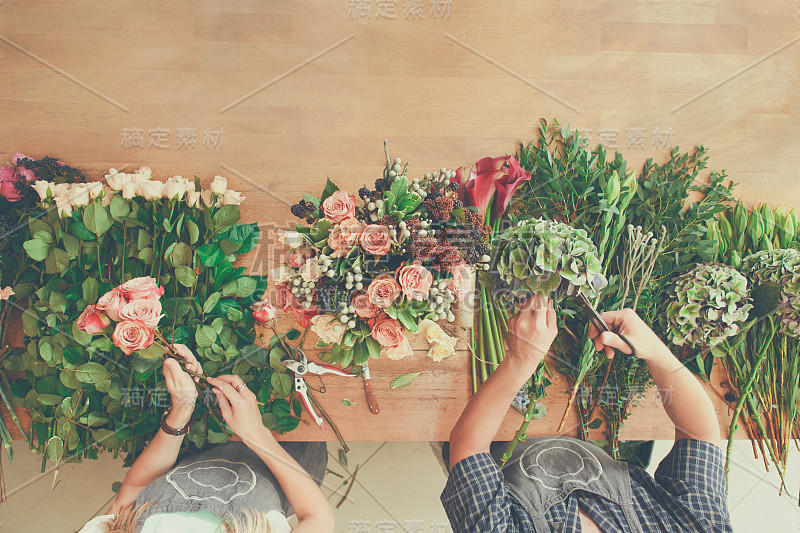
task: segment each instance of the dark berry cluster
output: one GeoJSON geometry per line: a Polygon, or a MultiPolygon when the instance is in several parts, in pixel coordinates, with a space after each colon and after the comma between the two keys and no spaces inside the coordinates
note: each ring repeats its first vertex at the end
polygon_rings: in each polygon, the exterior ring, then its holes
{"type": "Polygon", "coordinates": [[[448,188],[452,191],[455,192],[459,190],[460,186],[461,185],[457,182],[451,182],[448,184],[448,188]]]}
{"type": "Polygon", "coordinates": [[[291,213],[298,218],[305,219],[311,216],[317,209],[317,208],[313,203],[303,199],[299,203],[291,206],[291,213]]]}
{"type": "Polygon", "coordinates": [[[375,186],[376,192],[382,192],[387,191],[389,187],[386,179],[382,178],[378,178],[375,182],[375,186]]]}
{"type": "Polygon", "coordinates": [[[316,287],[316,301],[319,308],[322,313],[333,313],[339,311],[341,302],[349,305],[351,292],[338,284],[319,282],[316,287]]]}
{"type": "Polygon", "coordinates": [[[371,197],[372,192],[365,186],[363,186],[359,189],[358,193],[360,197],[362,200],[371,197]]]}

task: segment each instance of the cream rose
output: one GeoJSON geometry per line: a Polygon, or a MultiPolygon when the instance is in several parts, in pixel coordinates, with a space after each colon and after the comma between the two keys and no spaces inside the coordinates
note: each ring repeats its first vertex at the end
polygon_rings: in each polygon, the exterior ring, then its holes
{"type": "Polygon", "coordinates": [[[399,345],[404,339],[401,323],[395,319],[388,317],[377,319],[372,328],[371,335],[373,339],[383,346],[387,346],[394,347],[399,345]]]}
{"type": "Polygon", "coordinates": [[[36,191],[40,198],[40,200],[46,200],[48,196],[48,192],[52,196],[54,193],[52,186],[52,182],[47,181],[43,180],[37,180],[32,184],[32,188],[36,191]]]}
{"type": "Polygon", "coordinates": [[[227,188],[227,178],[220,176],[215,176],[211,183],[209,187],[211,192],[215,194],[222,195],[226,192],[227,188]]]}
{"type": "Polygon", "coordinates": [[[419,328],[420,332],[426,339],[428,343],[447,344],[454,347],[457,342],[456,339],[446,334],[437,323],[429,319],[425,319],[419,323],[419,328]]]}
{"type": "Polygon", "coordinates": [[[55,196],[54,200],[60,218],[66,218],[71,217],[73,212],[69,197],[55,196]]]}
{"type": "Polygon", "coordinates": [[[137,185],[134,181],[129,181],[123,184],[122,191],[122,197],[127,200],[131,200],[136,196],[137,190],[137,185]]]}
{"type": "Polygon", "coordinates": [[[167,179],[165,183],[163,192],[164,198],[175,200],[182,200],[189,190],[188,185],[188,181],[180,176],[175,176],[167,179]]]}
{"type": "Polygon", "coordinates": [[[120,321],[120,317],[119,312],[124,305],[128,303],[128,300],[123,296],[121,291],[117,287],[107,292],[102,296],[101,296],[96,305],[97,309],[105,312],[112,320],[116,322],[120,321]]]}
{"type": "Polygon", "coordinates": [[[382,225],[370,224],[365,227],[359,239],[362,249],[367,253],[382,256],[389,252],[391,245],[391,235],[388,227],[382,225]]]}
{"type": "Polygon", "coordinates": [[[132,182],[132,176],[128,174],[123,173],[119,173],[115,168],[111,168],[108,174],[105,175],[106,182],[111,189],[117,191],[122,191],[125,184],[132,182]]]}
{"type": "Polygon", "coordinates": [[[199,192],[193,191],[189,190],[191,191],[187,191],[185,198],[188,207],[193,208],[197,208],[201,207],[201,193],[199,192]]]}
{"type": "Polygon", "coordinates": [[[397,272],[397,279],[407,299],[419,300],[420,301],[427,299],[433,279],[432,273],[422,266],[420,261],[415,261],[410,265],[400,267],[397,272]]]}
{"type": "Polygon", "coordinates": [[[87,206],[91,199],[89,189],[87,184],[74,184],[69,191],[69,196],[70,202],[73,207],[87,206]]]}
{"type": "Polygon", "coordinates": [[[154,278],[146,276],[131,279],[119,286],[118,288],[126,299],[130,300],[143,299],[159,299],[164,291],[163,287],[158,286],[154,278]]]}
{"type": "Polygon", "coordinates": [[[374,278],[368,287],[366,293],[370,301],[377,306],[384,309],[390,306],[400,296],[401,290],[399,285],[391,274],[382,274],[374,278]]]}
{"type": "Polygon", "coordinates": [[[439,362],[451,356],[455,353],[455,348],[447,344],[442,344],[434,343],[431,347],[427,353],[427,356],[431,358],[434,362],[439,362]]]}
{"type": "Polygon", "coordinates": [[[366,319],[373,318],[380,313],[380,309],[374,303],[373,305],[366,293],[360,292],[354,295],[352,299],[351,304],[354,308],[357,315],[362,318],[366,319]]]}
{"type": "Polygon", "coordinates": [[[311,329],[319,338],[322,342],[332,344],[341,344],[346,329],[344,324],[340,322],[336,316],[327,314],[325,315],[316,315],[311,318],[311,329]]]}
{"type": "Polygon", "coordinates": [[[222,205],[239,205],[247,198],[240,192],[229,189],[228,188],[222,196],[222,205]]]}
{"type": "Polygon", "coordinates": [[[301,246],[305,241],[301,234],[295,231],[289,231],[279,230],[278,239],[280,243],[291,248],[296,248],[301,246]]]}
{"type": "Polygon", "coordinates": [[[315,254],[312,248],[308,246],[303,246],[298,248],[289,250],[285,255],[284,260],[285,264],[293,268],[300,268],[306,261],[315,254]]]}
{"type": "Polygon", "coordinates": [[[145,349],[152,345],[155,335],[155,331],[139,321],[122,321],[117,324],[114,332],[112,338],[114,345],[121,349],[126,355],[130,355],[135,351],[145,349]]]}
{"type": "Polygon", "coordinates": [[[392,347],[384,346],[381,351],[380,356],[383,357],[394,360],[398,360],[412,355],[413,351],[407,338],[404,338],[402,342],[396,347],[392,347]]]}
{"type": "Polygon", "coordinates": [[[156,180],[146,180],[137,184],[137,187],[136,191],[138,195],[143,197],[147,200],[160,199],[164,196],[165,185],[163,182],[156,180]]]}
{"type": "Polygon", "coordinates": [[[103,192],[103,186],[102,182],[87,182],[86,185],[89,195],[91,199],[95,199],[99,197],[103,192]]]}
{"type": "Polygon", "coordinates": [[[139,321],[151,328],[156,328],[160,320],[164,316],[161,312],[162,308],[160,301],[155,299],[137,299],[129,302],[121,307],[119,311],[119,318],[123,321],[139,321]]]}
{"type": "Polygon", "coordinates": [[[348,218],[353,218],[355,215],[356,197],[341,190],[336,191],[322,203],[322,208],[326,218],[338,224],[348,218]]]}

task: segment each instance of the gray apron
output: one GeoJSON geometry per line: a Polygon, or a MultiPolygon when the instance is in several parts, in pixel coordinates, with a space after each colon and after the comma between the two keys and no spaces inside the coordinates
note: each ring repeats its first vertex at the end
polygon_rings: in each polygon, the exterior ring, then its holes
{"type": "Polygon", "coordinates": [[[528,512],[538,533],[547,533],[552,530],[544,517],[550,507],[565,500],[573,491],[582,490],[609,500],[621,506],[630,529],[634,533],[642,533],[642,528],[634,510],[630,478],[627,463],[614,460],[600,448],[594,444],[567,437],[541,437],[531,439],[519,445],[503,470],[504,477],[511,493],[528,512]]]}
{"type": "MultiPolygon", "coordinates": [[[[265,512],[280,510],[288,517],[292,515],[293,511],[278,483],[261,458],[240,441],[233,441],[212,447],[206,451],[188,455],[175,465],[170,471],[153,481],[138,494],[136,506],[149,502],[157,502],[145,510],[137,524],[136,531],[140,531],[146,519],[151,515],[161,513],[210,511],[220,518],[241,518],[241,510],[248,509],[265,512]]],[[[283,447],[317,483],[321,484],[327,463],[327,449],[325,443],[280,443],[283,447]]]]}

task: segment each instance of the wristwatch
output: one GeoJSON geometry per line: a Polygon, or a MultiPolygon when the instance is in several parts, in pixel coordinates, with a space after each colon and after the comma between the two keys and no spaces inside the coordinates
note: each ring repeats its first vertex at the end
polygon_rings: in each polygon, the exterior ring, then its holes
{"type": "Polygon", "coordinates": [[[183,435],[187,433],[191,424],[191,419],[184,427],[177,429],[173,428],[169,426],[166,422],[166,418],[171,411],[172,407],[169,407],[164,413],[161,418],[160,424],[163,431],[168,434],[172,435],[177,436],[183,435]]]}

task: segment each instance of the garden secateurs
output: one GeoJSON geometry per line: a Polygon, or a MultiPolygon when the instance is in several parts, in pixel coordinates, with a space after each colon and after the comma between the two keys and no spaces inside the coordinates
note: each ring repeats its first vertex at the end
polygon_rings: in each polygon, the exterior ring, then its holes
{"type": "Polygon", "coordinates": [[[357,377],[357,376],[331,366],[308,362],[305,354],[302,350],[295,348],[295,352],[299,354],[300,360],[288,359],[281,360],[281,364],[294,373],[294,390],[300,397],[302,403],[317,424],[321,426],[324,420],[323,417],[319,416],[313,408],[312,404],[308,395],[308,389],[304,377],[308,373],[319,375],[326,374],[332,374],[345,377],[357,377]]]}

